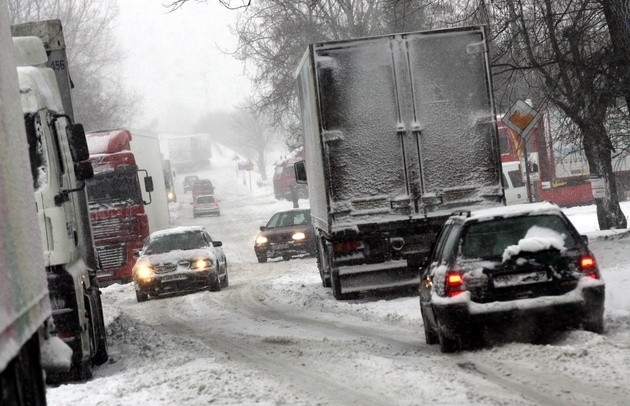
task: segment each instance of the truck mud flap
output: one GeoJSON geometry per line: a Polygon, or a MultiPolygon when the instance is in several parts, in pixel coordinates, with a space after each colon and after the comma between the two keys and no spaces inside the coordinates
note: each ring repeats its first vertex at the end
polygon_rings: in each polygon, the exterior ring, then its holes
{"type": "Polygon", "coordinates": [[[392,289],[398,288],[419,287],[419,270],[414,267],[409,267],[406,260],[395,260],[382,263],[357,265],[351,266],[340,266],[337,270],[339,277],[339,285],[343,294],[357,292],[392,289]]]}

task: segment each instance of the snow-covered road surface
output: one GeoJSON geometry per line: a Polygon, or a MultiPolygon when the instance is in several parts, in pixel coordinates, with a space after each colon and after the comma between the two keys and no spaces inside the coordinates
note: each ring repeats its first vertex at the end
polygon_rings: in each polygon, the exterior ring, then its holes
{"type": "MultiPolygon", "coordinates": [[[[346,302],[335,301],[330,290],[322,287],[314,258],[303,258],[258,264],[252,247],[256,232],[274,212],[292,207],[289,202],[276,202],[269,188],[251,192],[226,172],[220,177],[216,168],[205,175],[214,181],[221,199],[222,217],[192,219],[189,197],[181,192],[174,223],[206,225],[215,238],[223,241],[229,267],[230,287],[220,292],[201,291],[137,303],[131,284],[105,287],[103,297],[109,336],[111,362],[94,369],[94,379],[84,383],[65,385],[48,390],[49,405],[98,405],[297,404],[312,405],[323,404],[384,405],[467,404],[624,405],[630,398],[630,302],[627,288],[630,284],[630,238],[595,239],[598,234],[591,233],[591,243],[607,283],[606,332],[604,336],[582,331],[565,332],[546,344],[505,343],[479,350],[449,355],[440,354],[439,346],[425,345],[417,296],[369,296],[346,302]]],[[[581,232],[592,232],[588,208],[567,211],[581,232]]]]}

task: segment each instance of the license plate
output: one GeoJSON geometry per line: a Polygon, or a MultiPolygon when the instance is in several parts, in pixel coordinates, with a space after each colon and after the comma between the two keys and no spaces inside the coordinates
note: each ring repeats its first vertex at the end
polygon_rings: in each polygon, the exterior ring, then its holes
{"type": "Polygon", "coordinates": [[[502,287],[514,286],[531,284],[545,282],[549,280],[548,275],[546,271],[534,271],[536,272],[521,273],[517,274],[503,275],[498,275],[494,277],[494,286],[499,288],[502,287]]]}
{"type": "Polygon", "coordinates": [[[161,281],[164,282],[177,281],[181,280],[185,280],[188,278],[184,275],[180,275],[176,274],[174,275],[166,275],[161,277],[161,281]]]}
{"type": "Polygon", "coordinates": [[[288,244],[275,244],[274,247],[275,250],[284,250],[290,248],[290,245],[288,244]]]}

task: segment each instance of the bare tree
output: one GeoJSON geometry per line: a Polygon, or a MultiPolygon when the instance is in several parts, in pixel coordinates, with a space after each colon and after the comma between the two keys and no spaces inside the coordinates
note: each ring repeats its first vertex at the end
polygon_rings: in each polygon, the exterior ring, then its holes
{"type": "Polygon", "coordinates": [[[615,91],[617,64],[611,56],[611,40],[602,8],[593,0],[498,0],[493,2],[494,42],[496,54],[493,62],[495,77],[508,76],[511,80],[500,81],[510,94],[520,93],[524,90],[541,106],[547,104],[557,107],[575,126],[591,171],[605,178],[606,194],[603,199],[596,199],[599,224],[601,229],[626,228],[626,220],[619,206],[616,181],[611,161],[614,148],[606,121],[619,93],[615,91]]]}
{"type": "Polygon", "coordinates": [[[122,78],[118,72],[117,65],[123,56],[113,37],[114,24],[119,12],[117,3],[113,0],[8,0],[11,23],[18,23],[48,19],[60,19],[64,28],[71,78],[75,86],[73,94],[75,113],[75,117],[91,130],[118,127],[127,125],[139,101],[138,97],[130,93],[122,84],[122,78]]]}
{"type": "Polygon", "coordinates": [[[626,106],[630,107],[630,2],[627,0],[601,0],[600,2],[604,13],[610,34],[613,53],[613,62],[614,66],[613,70],[620,82],[619,87],[621,93],[626,100],[626,106]]]}
{"type": "Polygon", "coordinates": [[[270,144],[275,138],[272,128],[266,122],[265,118],[257,115],[246,109],[233,113],[232,120],[233,135],[231,144],[238,150],[245,149],[245,155],[251,157],[256,165],[263,181],[267,180],[266,168],[267,166],[267,151],[270,144]]]}
{"type": "MultiPolygon", "coordinates": [[[[231,10],[235,10],[248,7],[251,4],[252,0],[239,0],[235,1],[229,0],[216,0],[219,4],[226,8],[231,10]]],[[[174,0],[170,2],[163,5],[171,10],[169,11],[174,11],[182,7],[192,0],[174,0]]],[[[207,3],[207,0],[193,0],[197,3],[207,3]]]]}

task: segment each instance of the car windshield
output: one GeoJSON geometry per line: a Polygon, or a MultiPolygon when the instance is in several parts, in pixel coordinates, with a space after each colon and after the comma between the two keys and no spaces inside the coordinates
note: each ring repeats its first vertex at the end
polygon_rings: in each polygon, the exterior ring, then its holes
{"type": "Polygon", "coordinates": [[[462,258],[494,258],[501,257],[508,246],[516,245],[532,230],[537,228],[550,231],[563,237],[565,247],[569,250],[578,246],[578,242],[574,239],[573,234],[561,217],[554,215],[538,215],[500,219],[475,223],[468,226],[462,237],[461,248],[462,258]]]}
{"type": "Polygon", "coordinates": [[[176,250],[189,250],[207,247],[206,242],[201,232],[185,232],[187,233],[167,234],[152,238],[147,244],[144,251],[147,255],[164,253],[176,250]]]}
{"type": "Polygon", "coordinates": [[[309,212],[303,212],[296,211],[292,212],[286,212],[276,213],[269,221],[266,228],[272,228],[293,226],[300,225],[307,225],[311,223],[310,214],[309,212]]]}
{"type": "Polygon", "coordinates": [[[199,196],[196,201],[199,204],[203,204],[214,203],[215,201],[215,200],[214,196],[199,196]]]}

